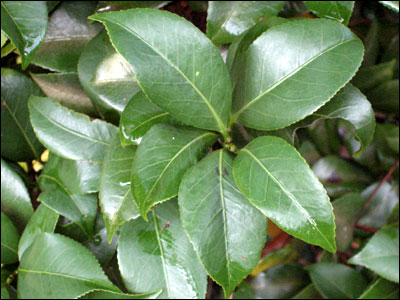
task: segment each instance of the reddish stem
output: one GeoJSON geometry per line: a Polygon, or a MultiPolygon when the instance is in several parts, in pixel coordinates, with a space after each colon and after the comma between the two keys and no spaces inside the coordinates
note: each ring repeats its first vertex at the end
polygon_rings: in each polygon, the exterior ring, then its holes
{"type": "Polygon", "coordinates": [[[357,224],[356,227],[357,228],[361,229],[365,231],[374,233],[378,231],[380,229],[365,226],[357,224]]]}
{"type": "Polygon", "coordinates": [[[275,237],[272,241],[268,242],[264,249],[263,249],[261,257],[262,257],[271,252],[275,250],[279,249],[283,247],[291,240],[291,236],[289,235],[285,232],[281,232],[278,236],[275,237]]]}

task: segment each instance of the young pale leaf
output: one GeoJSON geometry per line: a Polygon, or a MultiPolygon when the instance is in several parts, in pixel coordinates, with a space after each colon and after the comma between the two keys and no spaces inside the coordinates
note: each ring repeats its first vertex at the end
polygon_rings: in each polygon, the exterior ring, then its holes
{"type": "Polygon", "coordinates": [[[22,61],[22,68],[24,69],[28,66],[43,40],[47,31],[48,15],[46,1],[1,1],[1,29],[5,32],[12,42],[17,48],[20,54],[22,61]]]}
{"type": "Polygon", "coordinates": [[[352,264],[361,265],[375,272],[386,279],[398,283],[399,281],[399,228],[387,228],[380,230],[374,235],[363,249],[357,254],[351,258],[348,262],[352,264]]]}
{"type": "Polygon", "coordinates": [[[219,45],[232,42],[236,37],[257,23],[261,17],[268,17],[277,15],[283,6],[285,1],[210,1],[209,4],[207,14],[207,35],[214,44],[219,45]]]}
{"type": "Polygon", "coordinates": [[[265,215],[285,231],[292,235],[309,243],[320,246],[331,252],[336,252],[334,215],[331,204],[325,190],[305,161],[296,150],[296,149],[282,139],[271,136],[257,137],[240,151],[233,165],[233,174],[237,185],[241,192],[265,215]]]}
{"type": "Polygon", "coordinates": [[[31,123],[39,140],[51,151],[67,159],[80,160],[89,160],[93,162],[102,162],[112,136],[117,132],[117,128],[110,124],[100,120],[91,121],[87,116],[72,111],[62,106],[52,99],[40,97],[31,97],[28,103],[30,114],[31,123]]]}
{"type": "Polygon", "coordinates": [[[30,79],[21,73],[11,69],[3,68],[1,70],[1,156],[14,161],[29,161],[33,159],[39,159],[43,147],[37,139],[34,133],[29,120],[28,100],[31,95],[42,96],[43,94],[38,86],[30,79]]]}
{"type": "Polygon", "coordinates": [[[104,13],[92,16],[90,18],[104,23],[113,44],[116,49],[132,66],[138,82],[143,91],[152,102],[164,109],[177,119],[189,125],[201,128],[219,131],[227,136],[227,124],[231,103],[231,85],[228,72],[218,50],[193,24],[178,16],[169,12],[149,9],[134,9],[124,11],[104,13]]]}
{"type": "Polygon", "coordinates": [[[282,128],[304,118],[312,113],[324,104],[341,88],[351,79],[359,67],[363,56],[363,44],[348,28],[337,22],[318,19],[289,22],[273,27],[262,34],[248,49],[243,67],[246,71],[242,79],[236,85],[233,97],[233,122],[239,122],[247,127],[265,130],[270,130],[282,128]]]}
{"type": "Polygon", "coordinates": [[[330,263],[318,263],[306,267],[306,269],[310,271],[310,276],[313,283],[319,292],[327,299],[355,299],[361,295],[361,294],[367,286],[367,282],[362,274],[347,266],[342,264],[330,263]]]}
{"type": "Polygon", "coordinates": [[[118,258],[121,274],[125,285],[131,293],[145,293],[159,289],[163,290],[160,298],[182,299],[201,298],[205,297],[207,281],[206,274],[183,229],[179,216],[177,201],[173,200],[164,203],[152,210],[149,222],[144,222],[142,218],[130,221],[122,227],[118,245],[118,258]]]}
{"type": "Polygon", "coordinates": [[[347,25],[352,14],[353,9],[355,1],[304,1],[306,7],[316,15],[320,17],[337,20],[345,25],[347,25]]]}
{"type": "Polygon", "coordinates": [[[78,299],[157,299],[158,297],[161,293],[161,291],[152,292],[143,294],[128,294],[120,293],[109,291],[93,291],[88,294],[81,297],[78,299]]]}
{"type": "Polygon", "coordinates": [[[91,38],[95,36],[102,27],[97,24],[88,24],[87,18],[95,10],[97,2],[93,1],[83,1],[75,2],[63,1],[51,15],[49,21],[47,33],[43,43],[33,59],[32,63],[53,71],[66,72],[76,72],[78,60],[82,51],[91,38]]]}
{"type": "Polygon", "coordinates": [[[142,217],[147,221],[147,212],[155,205],[162,202],[177,196],[180,182],[186,170],[201,158],[205,150],[211,146],[216,140],[216,134],[202,130],[186,127],[180,127],[167,124],[156,124],[148,131],[139,145],[135,155],[132,173],[132,185],[133,197],[136,202],[142,217]]]}
{"type": "Polygon", "coordinates": [[[20,261],[23,254],[33,242],[36,236],[44,232],[53,233],[59,217],[59,214],[50,209],[43,204],[38,207],[30,220],[25,228],[21,237],[19,241],[18,248],[18,255],[20,261]]]}
{"type": "Polygon", "coordinates": [[[179,192],[179,206],[183,225],[208,274],[224,288],[225,296],[229,297],[235,288],[255,267],[259,259],[265,243],[267,223],[265,218],[257,209],[252,206],[241,192],[236,187],[232,173],[233,158],[222,149],[214,152],[192,167],[185,175],[180,185],[179,192]]]}
{"type": "Polygon", "coordinates": [[[28,191],[24,183],[17,173],[1,158],[1,211],[3,212],[16,224],[23,227],[29,220],[33,213],[33,209],[28,191]]]}
{"type": "Polygon", "coordinates": [[[100,113],[108,119],[118,121],[121,113],[131,97],[139,92],[140,88],[137,83],[131,68],[120,54],[118,54],[112,45],[107,34],[104,30],[91,40],[81,54],[78,65],[78,75],[82,86],[91,99],[99,108],[100,113]]]}
{"type": "Polygon", "coordinates": [[[138,144],[142,137],[154,124],[166,122],[170,122],[172,118],[169,113],[149,101],[143,92],[139,92],[130,100],[121,115],[120,126],[120,136],[122,145],[138,144]]]}
{"type": "Polygon", "coordinates": [[[7,215],[1,212],[1,264],[9,264],[14,263],[18,261],[18,242],[20,237],[18,232],[16,228],[7,215]]]}
{"type": "Polygon", "coordinates": [[[104,219],[105,225],[107,229],[108,241],[111,242],[113,236],[118,227],[128,220],[133,219],[139,216],[139,213],[130,188],[131,183],[130,181],[134,155],[136,151],[136,146],[130,146],[122,147],[120,141],[119,136],[117,133],[113,138],[105,157],[102,169],[100,181],[100,191],[99,196],[100,204],[104,219]]]}
{"type": "Polygon", "coordinates": [[[367,288],[359,298],[360,299],[399,299],[399,285],[381,278],[379,278],[367,288]]]}
{"type": "Polygon", "coordinates": [[[42,233],[36,237],[31,247],[28,248],[22,258],[18,271],[18,298],[38,298],[46,299],[69,298],[76,298],[95,290],[105,290],[119,293],[121,291],[109,281],[94,256],[83,246],[79,243],[62,235],[49,233],[42,233]]]}

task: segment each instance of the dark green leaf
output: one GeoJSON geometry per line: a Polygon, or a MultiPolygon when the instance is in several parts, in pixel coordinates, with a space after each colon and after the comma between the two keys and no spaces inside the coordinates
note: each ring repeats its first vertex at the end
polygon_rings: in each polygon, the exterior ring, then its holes
{"type": "Polygon", "coordinates": [[[40,89],[31,79],[20,73],[11,69],[2,68],[1,72],[1,155],[4,157],[14,161],[28,161],[34,159],[39,159],[43,147],[37,139],[30,124],[28,106],[28,100],[30,95],[34,95],[39,96],[43,95],[40,89]]]}
{"type": "Polygon", "coordinates": [[[391,212],[388,216],[386,220],[386,223],[390,225],[395,223],[399,223],[399,200],[396,205],[394,207],[391,212]]]}
{"type": "Polygon", "coordinates": [[[399,11],[399,1],[379,1],[381,4],[390,9],[398,13],[399,11]]]}
{"type": "Polygon", "coordinates": [[[343,25],[336,22],[320,19],[289,22],[273,27],[262,34],[248,49],[243,68],[246,70],[242,80],[235,86],[233,108],[234,113],[232,122],[239,122],[248,127],[257,129],[270,130],[282,128],[306,117],[324,104],[341,88],[350,80],[357,70],[361,62],[363,54],[363,46],[361,41],[348,29],[343,25]]]}
{"type": "Polygon", "coordinates": [[[7,279],[10,274],[10,272],[2,268],[1,269],[1,299],[9,299],[11,298],[7,288],[8,286],[7,282],[6,284],[7,279]]]}
{"type": "Polygon", "coordinates": [[[164,109],[177,119],[187,124],[206,129],[217,130],[227,136],[227,124],[231,101],[231,86],[228,72],[219,52],[212,44],[193,24],[174,14],[164,11],[145,9],[134,9],[132,10],[106,13],[95,15],[90,18],[104,23],[113,44],[117,50],[132,66],[138,82],[143,91],[153,103],[164,109]],[[174,30],[179,27],[179,31],[174,30]]]}
{"type": "Polygon", "coordinates": [[[11,221],[7,216],[7,215],[1,212],[1,264],[9,264],[14,263],[18,261],[18,242],[20,237],[18,232],[16,228],[11,221]]]}
{"type": "Polygon", "coordinates": [[[398,155],[392,148],[389,144],[387,138],[389,136],[391,136],[392,132],[396,130],[397,125],[390,123],[386,123],[382,124],[377,122],[376,127],[375,137],[376,149],[376,155],[381,166],[384,170],[388,171],[395,164],[398,159],[398,155]]]}
{"type": "Polygon", "coordinates": [[[156,299],[161,293],[161,291],[152,292],[144,294],[127,294],[108,291],[93,291],[88,294],[83,296],[84,297],[80,297],[80,299],[156,299]]]}
{"type": "Polygon", "coordinates": [[[33,213],[32,205],[28,191],[22,180],[15,171],[11,169],[7,163],[1,158],[1,211],[5,213],[17,226],[22,227],[28,222],[33,213]]]}
{"type": "Polygon", "coordinates": [[[280,138],[269,136],[256,138],[240,151],[233,165],[233,173],[237,185],[250,201],[254,205],[259,209],[272,221],[288,233],[309,243],[318,245],[331,252],[336,252],[334,218],[331,204],[324,188],[307,164],[294,147],[280,138]]]}
{"type": "Polygon", "coordinates": [[[47,33],[43,43],[33,59],[32,63],[53,71],[66,72],[76,72],[79,57],[82,51],[91,38],[95,36],[102,27],[97,24],[88,24],[87,17],[92,14],[97,5],[97,1],[63,1],[51,15],[49,21],[47,33]]]}
{"type": "Polygon", "coordinates": [[[265,217],[255,208],[251,205],[245,197],[236,187],[232,173],[233,158],[223,150],[213,152],[186,172],[179,189],[179,201],[182,223],[208,274],[219,284],[224,288],[225,297],[229,297],[235,288],[255,267],[259,259],[265,243],[267,225],[265,217]]]}
{"type": "Polygon", "coordinates": [[[311,283],[302,290],[291,299],[321,299],[323,298],[320,294],[316,289],[314,285],[311,283]]]}
{"type": "Polygon", "coordinates": [[[167,124],[156,124],[148,131],[139,145],[135,155],[132,173],[132,188],[134,199],[143,218],[147,219],[146,215],[150,208],[157,204],[177,196],[180,182],[186,170],[201,158],[203,154],[215,141],[217,137],[214,133],[187,127],[179,127],[167,124]]]}
{"type": "Polygon", "coordinates": [[[381,30],[380,29],[381,25],[379,23],[377,19],[373,19],[372,22],[371,26],[364,40],[365,51],[364,58],[362,64],[363,67],[367,67],[375,65],[376,63],[379,52],[379,35],[381,30]]]}
{"type": "Polygon", "coordinates": [[[351,258],[348,262],[352,264],[361,265],[375,272],[384,278],[399,283],[399,228],[386,228],[379,231],[372,237],[364,248],[357,254],[351,258]]]}
{"type": "Polygon", "coordinates": [[[94,290],[103,290],[115,292],[121,291],[109,281],[93,255],[81,244],[61,235],[48,233],[43,233],[37,236],[31,247],[27,249],[23,257],[18,270],[18,298],[42,298],[46,299],[69,298],[76,298],[94,290]]]}
{"type": "Polygon", "coordinates": [[[24,70],[28,66],[43,40],[45,36],[48,22],[46,1],[1,1],[1,29],[5,32],[12,42],[17,47],[22,59],[22,66],[24,70]]]}
{"type": "MultiPolygon", "coordinates": [[[[172,1],[99,1],[99,3],[96,9],[96,13],[102,13],[112,11],[116,11],[129,9],[134,8],[153,8],[157,9],[162,7],[166,5],[172,1]]],[[[189,1],[188,4],[192,2],[194,1],[189,1]]]]}
{"type": "Polygon", "coordinates": [[[55,101],[48,98],[38,97],[31,97],[29,101],[30,116],[31,122],[37,136],[42,143],[53,152],[67,159],[80,160],[89,160],[95,162],[102,162],[109,145],[112,136],[117,132],[117,128],[106,122],[99,120],[92,121],[86,116],[72,111],[62,106],[55,101]]]}
{"type": "Polygon", "coordinates": [[[399,126],[395,126],[397,127],[392,127],[392,129],[388,132],[387,133],[385,138],[388,145],[392,150],[398,154],[399,154],[399,126]]]}
{"type": "Polygon", "coordinates": [[[134,155],[136,151],[136,146],[127,146],[123,148],[120,143],[119,135],[117,133],[112,140],[109,150],[108,150],[104,160],[100,181],[100,189],[99,198],[105,224],[107,229],[108,239],[110,243],[116,229],[125,222],[131,219],[134,219],[139,216],[139,213],[130,188],[131,183],[130,181],[134,155]]]}
{"type": "Polygon", "coordinates": [[[130,221],[123,226],[118,245],[118,258],[121,274],[127,289],[133,293],[146,293],[155,289],[162,289],[163,291],[159,298],[204,298],[206,291],[206,274],[188,239],[180,222],[177,201],[173,200],[162,204],[153,209],[149,222],[144,222],[142,218],[130,221]]]}
{"type": "Polygon", "coordinates": [[[395,62],[394,60],[388,62],[366,67],[361,68],[355,77],[353,78],[352,83],[363,92],[365,93],[385,82],[391,80],[393,77],[393,73],[395,62]]]}
{"type": "Polygon", "coordinates": [[[347,25],[352,14],[353,9],[355,1],[303,1],[309,10],[319,17],[327,18],[336,20],[346,25],[347,25]]]}
{"type": "Polygon", "coordinates": [[[360,299],[399,299],[399,285],[381,278],[379,278],[367,288],[359,298],[360,299]]]}
{"type": "Polygon", "coordinates": [[[55,212],[42,204],[38,207],[30,220],[24,230],[19,242],[18,247],[18,256],[21,261],[23,254],[33,242],[36,236],[44,232],[53,233],[57,223],[59,217],[58,213],[55,212]]]}
{"type": "Polygon", "coordinates": [[[210,1],[208,6],[207,17],[207,35],[214,44],[219,45],[232,42],[236,37],[257,23],[261,17],[268,17],[277,15],[285,3],[282,1],[210,1]]]}
{"type": "Polygon", "coordinates": [[[398,116],[399,114],[399,79],[395,79],[384,82],[377,87],[366,94],[368,98],[371,102],[373,106],[377,109],[394,114],[398,116]]]}
{"type": "Polygon", "coordinates": [[[313,283],[319,292],[327,299],[354,299],[360,296],[361,294],[367,286],[367,281],[360,273],[345,265],[333,263],[319,263],[305,267],[310,271],[310,275],[313,283]]]}

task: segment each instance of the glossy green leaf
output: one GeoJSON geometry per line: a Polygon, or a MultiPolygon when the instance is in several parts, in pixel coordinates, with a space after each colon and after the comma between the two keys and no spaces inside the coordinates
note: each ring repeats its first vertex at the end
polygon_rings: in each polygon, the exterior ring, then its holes
{"type": "Polygon", "coordinates": [[[119,136],[117,133],[113,139],[105,157],[102,169],[100,181],[100,189],[99,198],[105,224],[107,229],[108,239],[110,243],[116,229],[125,222],[131,219],[134,219],[139,216],[139,213],[130,188],[131,184],[131,172],[133,163],[133,159],[136,151],[136,146],[130,146],[122,147],[120,141],[119,136]]]}
{"type": "Polygon", "coordinates": [[[46,34],[48,21],[46,1],[3,1],[1,4],[1,29],[5,32],[12,42],[17,47],[22,59],[22,66],[24,70],[28,66],[43,40],[46,34]]]}
{"type": "Polygon", "coordinates": [[[375,272],[384,278],[399,283],[399,229],[395,227],[396,228],[388,228],[379,230],[369,241],[365,247],[357,254],[351,258],[348,262],[352,264],[361,265],[375,272]]]}
{"type": "Polygon", "coordinates": [[[360,296],[361,294],[367,286],[367,282],[362,274],[347,266],[342,264],[330,263],[319,263],[305,267],[309,270],[311,279],[317,290],[327,299],[354,299],[360,296]]]}
{"type": "Polygon", "coordinates": [[[78,298],[81,299],[156,299],[161,293],[161,291],[159,291],[143,294],[127,294],[108,291],[94,291],[82,297],[78,298]]]}
{"type": "Polygon", "coordinates": [[[34,159],[39,159],[43,147],[37,139],[30,124],[28,107],[27,103],[30,95],[34,95],[39,96],[43,95],[39,87],[30,79],[21,73],[11,69],[3,68],[1,70],[1,155],[4,157],[14,161],[28,161],[34,159]]]}
{"type": "Polygon", "coordinates": [[[46,95],[48,97],[57,100],[63,105],[76,111],[96,116],[96,111],[92,103],[81,86],[78,78],[77,73],[55,73],[33,74],[31,73],[32,78],[40,87],[46,95]]]}
{"type": "Polygon", "coordinates": [[[399,116],[399,79],[394,79],[385,82],[381,84],[367,93],[366,94],[368,98],[371,102],[374,108],[399,116]]]}
{"type": "Polygon", "coordinates": [[[348,29],[343,25],[336,22],[320,19],[289,22],[271,28],[258,37],[252,45],[248,48],[243,67],[246,71],[236,86],[233,96],[233,109],[234,113],[232,123],[237,121],[245,126],[257,129],[270,130],[282,128],[304,118],[312,113],[328,101],[341,88],[352,78],[360,65],[363,54],[363,46],[361,41],[348,29]]]}
{"type": "Polygon", "coordinates": [[[267,217],[281,228],[290,234],[309,243],[318,245],[331,252],[336,252],[334,218],[331,204],[324,188],[307,164],[294,147],[280,138],[269,136],[256,138],[240,151],[233,165],[233,174],[238,187],[251,203],[263,212],[267,217]]]}
{"type": "Polygon", "coordinates": [[[132,173],[132,190],[134,199],[143,218],[147,219],[147,213],[154,205],[170,199],[178,195],[179,185],[183,176],[187,169],[200,159],[205,151],[216,141],[217,136],[213,133],[197,129],[186,127],[180,127],[167,124],[156,124],[146,133],[138,147],[135,155],[132,173]]]}
{"type": "Polygon", "coordinates": [[[360,299],[399,299],[399,285],[381,278],[379,278],[367,288],[359,298],[360,299]]]}
{"type": "Polygon", "coordinates": [[[36,236],[44,232],[53,233],[57,223],[59,217],[58,213],[55,212],[44,205],[40,205],[36,210],[32,217],[25,228],[19,242],[18,247],[18,256],[21,261],[23,254],[33,242],[36,236]]]}
{"type": "Polygon", "coordinates": [[[379,1],[381,4],[390,9],[398,13],[399,11],[399,1],[379,1]]]}
{"type": "Polygon", "coordinates": [[[20,237],[18,232],[16,228],[12,222],[7,216],[7,215],[1,212],[1,264],[9,264],[14,263],[18,261],[18,242],[20,237]]]}
{"type": "Polygon", "coordinates": [[[395,60],[393,60],[388,62],[366,67],[361,68],[355,77],[353,78],[352,83],[363,92],[367,92],[372,89],[387,81],[392,79],[394,70],[395,60]]]}
{"type": "Polygon", "coordinates": [[[96,13],[100,13],[112,11],[116,11],[129,9],[134,8],[152,8],[157,9],[162,7],[173,1],[99,1],[99,3],[96,9],[96,13]]]}
{"type": "Polygon", "coordinates": [[[179,204],[182,223],[208,274],[219,284],[223,287],[226,298],[230,295],[238,284],[253,270],[259,259],[266,240],[266,219],[257,209],[252,206],[241,192],[237,188],[232,173],[233,158],[224,149],[213,152],[190,169],[183,178],[179,188],[179,204]]]}
{"type": "Polygon", "coordinates": [[[31,97],[28,104],[30,112],[30,117],[32,125],[39,140],[51,151],[67,159],[80,160],[89,160],[93,162],[102,162],[109,145],[112,135],[117,132],[117,128],[106,122],[99,120],[92,121],[86,116],[72,111],[62,106],[52,99],[40,97],[31,97]]]}
{"type": "Polygon", "coordinates": [[[321,119],[314,122],[308,127],[306,128],[309,135],[314,143],[321,154],[323,156],[334,153],[338,153],[341,143],[339,135],[337,133],[337,127],[336,129],[337,120],[333,119],[321,119]]]}
{"type": "Polygon", "coordinates": [[[189,125],[206,129],[215,130],[227,135],[227,123],[231,101],[231,86],[228,72],[219,52],[212,44],[194,25],[182,18],[170,12],[147,9],[134,9],[126,11],[112,12],[95,15],[89,18],[103,22],[114,46],[117,50],[132,66],[138,82],[143,91],[152,102],[164,109],[177,119],[189,125]],[[179,31],[174,30],[179,27],[179,31]]]}
{"type": "Polygon", "coordinates": [[[77,194],[81,195],[89,193],[94,193],[99,191],[100,179],[100,174],[102,165],[98,163],[92,163],[88,161],[79,161],[66,159],[56,155],[54,153],[50,153],[48,160],[41,174],[42,177],[50,177],[63,184],[68,191],[73,194],[77,194]]]}
{"type": "Polygon", "coordinates": [[[257,23],[261,17],[268,17],[277,15],[285,3],[282,1],[210,1],[208,6],[207,17],[207,35],[214,44],[218,45],[232,42],[236,37],[257,23]]]}
{"type": "Polygon", "coordinates": [[[141,218],[127,222],[122,228],[118,245],[118,258],[121,274],[126,288],[133,293],[144,293],[158,289],[164,290],[159,298],[204,298],[207,284],[205,272],[185,233],[180,221],[177,200],[172,200],[158,206],[152,211],[148,223],[141,218]]]}
{"type": "Polygon", "coordinates": [[[112,45],[105,30],[100,33],[88,43],[79,60],[78,69],[79,79],[83,88],[94,103],[100,107],[100,113],[104,115],[107,119],[118,121],[121,113],[128,102],[140,89],[131,68],[127,63],[122,56],[118,54],[112,45]]]}
{"type": "Polygon", "coordinates": [[[336,240],[337,246],[339,251],[346,252],[350,247],[353,240],[353,235],[355,223],[363,209],[366,199],[362,198],[359,194],[355,193],[349,193],[344,196],[336,200],[332,203],[335,217],[336,231],[336,240]]]}
{"type": "Polygon", "coordinates": [[[140,92],[135,95],[128,103],[121,115],[120,126],[120,136],[122,145],[139,144],[144,135],[154,124],[166,122],[171,122],[173,119],[170,114],[149,101],[144,93],[140,92]]]}
{"type": "Polygon", "coordinates": [[[78,1],[80,2],[63,1],[51,15],[49,19],[48,30],[43,43],[33,59],[32,63],[53,71],[64,72],[76,72],[79,58],[82,51],[91,38],[95,36],[102,27],[97,24],[88,24],[87,17],[92,14],[96,7],[97,1],[78,1]]]}
{"type": "Polygon", "coordinates": [[[23,181],[13,169],[1,158],[1,211],[5,213],[17,226],[22,227],[28,222],[33,213],[33,209],[28,191],[23,181]]]}
{"type": "Polygon", "coordinates": [[[319,17],[321,17],[336,20],[346,25],[347,25],[352,14],[353,9],[355,1],[303,1],[309,10],[319,17]]]}
{"type": "Polygon", "coordinates": [[[76,298],[89,292],[96,290],[104,290],[116,292],[120,292],[120,290],[110,282],[94,257],[84,246],[64,236],[57,234],[43,233],[37,236],[31,247],[27,249],[23,257],[18,270],[18,298],[40,298],[44,299],[67,298],[76,298]]]}
{"type": "Polygon", "coordinates": [[[1,28],[1,48],[5,45],[8,40],[8,37],[7,36],[1,28]]]}
{"type": "Polygon", "coordinates": [[[324,299],[316,289],[314,285],[314,284],[311,283],[302,290],[291,299],[324,299]]]}
{"type": "Polygon", "coordinates": [[[377,19],[372,19],[372,23],[364,40],[365,51],[364,58],[362,63],[362,67],[369,67],[376,64],[377,59],[379,52],[379,36],[381,33],[381,26],[377,19]]]}

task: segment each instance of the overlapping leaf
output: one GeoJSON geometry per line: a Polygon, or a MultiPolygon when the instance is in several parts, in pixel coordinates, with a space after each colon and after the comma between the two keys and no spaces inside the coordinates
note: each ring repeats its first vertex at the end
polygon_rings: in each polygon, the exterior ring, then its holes
{"type": "Polygon", "coordinates": [[[305,5],[315,14],[320,17],[336,20],[346,25],[347,25],[352,14],[353,9],[354,5],[354,1],[304,1],[305,5]]]}
{"type": "Polygon", "coordinates": [[[379,278],[369,286],[362,294],[359,298],[360,299],[398,299],[399,297],[399,285],[381,278],[379,278]]]}
{"type": "Polygon", "coordinates": [[[18,261],[18,242],[20,237],[18,232],[16,228],[9,218],[1,211],[1,264],[9,264],[14,263],[18,261]]]}

